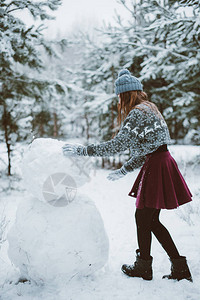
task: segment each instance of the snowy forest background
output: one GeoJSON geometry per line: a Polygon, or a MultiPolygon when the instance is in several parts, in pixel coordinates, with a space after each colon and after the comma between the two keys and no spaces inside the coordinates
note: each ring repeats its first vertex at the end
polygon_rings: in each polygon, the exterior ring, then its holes
{"type": "MultiPolygon", "coordinates": [[[[17,148],[24,143],[29,143],[36,137],[52,137],[64,140],[74,137],[81,138],[84,144],[109,140],[116,131],[117,103],[117,98],[114,92],[114,82],[120,69],[127,68],[142,81],[145,90],[148,94],[151,101],[155,102],[167,121],[174,144],[200,144],[200,120],[199,116],[200,106],[199,97],[200,93],[199,80],[200,53],[199,48],[200,41],[199,1],[185,0],[136,1],[128,2],[124,0],[117,1],[131,13],[129,19],[125,20],[121,19],[119,11],[115,16],[116,21],[115,25],[104,24],[90,33],[83,30],[73,32],[64,38],[51,40],[44,37],[44,29],[43,22],[47,19],[51,19],[51,12],[57,9],[61,4],[60,0],[41,1],[35,2],[22,0],[16,1],[1,0],[0,9],[1,34],[0,53],[0,144],[6,146],[7,157],[1,155],[0,162],[0,176],[11,175],[16,175],[12,163],[12,159],[17,148]],[[29,28],[15,13],[22,10],[28,10],[32,16],[34,24],[29,28]],[[34,25],[35,20],[39,25],[34,25]]],[[[116,164],[115,160],[102,159],[101,166],[114,167],[122,162],[119,157],[116,164]]]]}

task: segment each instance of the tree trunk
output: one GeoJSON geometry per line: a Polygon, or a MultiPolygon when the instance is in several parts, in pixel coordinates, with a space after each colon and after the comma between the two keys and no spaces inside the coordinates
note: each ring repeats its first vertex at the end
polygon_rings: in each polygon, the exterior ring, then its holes
{"type": "Polygon", "coordinates": [[[105,161],[103,157],[102,159],[102,168],[106,167],[105,166],[105,161]]]}
{"type": "Polygon", "coordinates": [[[174,138],[177,144],[178,138],[178,126],[177,119],[175,116],[174,121],[174,138]]]}
{"type": "Polygon", "coordinates": [[[115,158],[113,158],[112,165],[113,169],[114,168],[116,167],[116,163],[115,158]]]}
{"type": "MultiPolygon", "coordinates": [[[[112,139],[115,135],[115,130],[114,132],[115,127],[114,120],[114,102],[112,98],[111,109],[111,124],[112,128],[111,126],[112,132],[112,139]]],[[[112,75],[112,91],[114,94],[115,90],[115,71],[114,66],[111,67],[112,75]]]]}
{"type": "Polygon", "coordinates": [[[44,133],[44,127],[42,123],[39,125],[39,133],[40,137],[43,137],[44,133]]]}
{"type": "Polygon", "coordinates": [[[89,130],[89,123],[87,113],[85,113],[86,129],[86,135],[87,141],[88,141],[90,137],[89,130]]]}
{"type": "MultiPolygon", "coordinates": [[[[89,131],[90,127],[88,117],[87,112],[88,111],[84,110],[84,116],[86,124],[86,136],[87,142],[89,140],[90,136],[89,131]]],[[[87,101],[87,97],[85,97],[84,102],[85,104],[87,101]]]]}
{"type": "Polygon", "coordinates": [[[57,120],[57,116],[56,112],[53,113],[54,127],[53,136],[56,137],[58,136],[58,127],[57,120]]]}
{"type": "Polygon", "coordinates": [[[3,118],[3,123],[4,135],[7,149],[8,165],[8,176],[11,176],[11,150],[10,145],[11,147],[9,140],[9,129],[8,131],[9,126],[9,122],[10,118],[9,117],[9,113],[7,112],[7,108],[5,102],[4,105],[4,109],[3,116],[2,120],[3,118]]]}

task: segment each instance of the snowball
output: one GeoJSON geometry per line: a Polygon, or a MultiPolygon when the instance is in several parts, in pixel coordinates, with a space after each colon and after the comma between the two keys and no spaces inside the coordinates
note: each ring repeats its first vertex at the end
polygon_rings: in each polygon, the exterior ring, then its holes
{"type": "Polygon", "coordinates": [[[39,282],[51,283],[60,282],[65,283],[75,276],[79,276],[88,275],[101,268],[107,262],[109,245],[107,236],[104,229],[104,225],[100,215],[94,203],[87,197],[78,193],[76,200],[64,207],[54,207],[35,198],[31,197],[22,201],[18,208],[15,223],[8,234],[8,240],[9,244],[8,255],[14,265],[20,269],[22,277],[39,282]]]}

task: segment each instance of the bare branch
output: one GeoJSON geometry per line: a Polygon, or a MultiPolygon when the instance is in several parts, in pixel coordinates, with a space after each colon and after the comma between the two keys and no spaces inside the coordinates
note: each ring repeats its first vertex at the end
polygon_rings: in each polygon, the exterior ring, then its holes
{"type": "Polygon", "coordinates": [[[20,7],[14,8],[6,12],[8,13],[18,10],[20,10],[28,7],[25,6],[24,7],[20,7]]]}

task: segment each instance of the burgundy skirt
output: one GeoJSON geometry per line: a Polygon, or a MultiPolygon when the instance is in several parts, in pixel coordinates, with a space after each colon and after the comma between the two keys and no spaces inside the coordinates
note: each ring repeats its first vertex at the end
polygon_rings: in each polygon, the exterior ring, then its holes
{"type": "Polygon", "coordinates": [[[146,160],[139,173],[131,190],[128,195],[136,198],[136,207],[139,209],[146,207],[161,209],[172,209],[176,208],[181,205],[192,201],[192,195],[185,181],[178,168],[177,164],[169,152],[168,150],[164,152],[160,152],[147,155],[146,160]]]}

